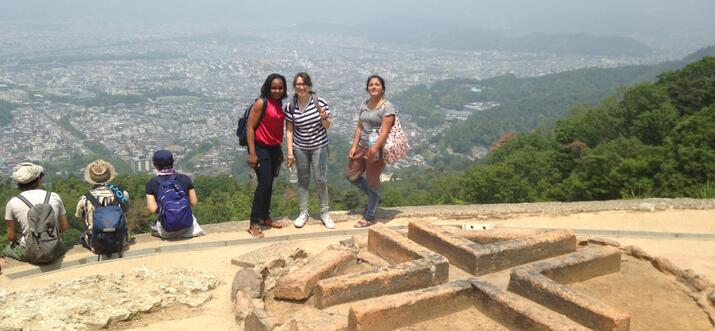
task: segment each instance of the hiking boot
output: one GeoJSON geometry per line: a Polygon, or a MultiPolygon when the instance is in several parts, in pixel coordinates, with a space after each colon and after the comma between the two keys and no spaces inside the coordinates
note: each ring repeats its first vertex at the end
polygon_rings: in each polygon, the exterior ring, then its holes
{"type": "Polygon", "coordinates": [[[325,212],[321,214],[321,218],[326,228],[330,229],[334,229],[335,228],[335,224],[330,215],[328,212],[325,212]]]}
{"type": "Polygon", "coordinates": [[[294,226],[297,228],[301,228],[304,226],[308,219],[308,214],[305,212],[301,212],[298,217],[294,220],[294,226]]]}

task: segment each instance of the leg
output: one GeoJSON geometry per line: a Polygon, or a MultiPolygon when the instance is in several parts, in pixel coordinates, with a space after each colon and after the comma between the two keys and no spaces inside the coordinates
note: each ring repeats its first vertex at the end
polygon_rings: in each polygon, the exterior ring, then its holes
{"type": "Polygon", "coordinates": [[[251,223],[258,224],[260,221],[269,217],[269,212],[273,178],[272,164],[271,160],[270,153],[267,149],[256,145],[256,153],[259,159],[259,163],[256,167],[255,170],[257,178],[257,186],[254,194],[250,219],[251,223]]]}
{"type": "Polygon", "coordinates": [[[294,155],[297,168],[299,203],[299,210],[300,214],[308,214],[309,192],[309,183],[311,166],[312,152],[296,148],[294,151],[294,155]]]}
{"type": "Polygon", "coordinates": [[[311,166],[315,182],[316,190],[318,194],[320,203],[320,214],[329,212],[329,201],[327,180],[328,164],[328,156],[329,154],[328,147],[327,145],[315,150],[312,159],[311,166]]]}
{"type": "Polygon", "coordinates": [[[374,162],[367,162],[366,177],[366,182],[368,189],[368,209],[367,207],[365,218],[371,221],[375,220],[377,208],[382,195],[382,190],[380,180],[380,176],[385,166],[385,162],[381,158],[374,162]]]}

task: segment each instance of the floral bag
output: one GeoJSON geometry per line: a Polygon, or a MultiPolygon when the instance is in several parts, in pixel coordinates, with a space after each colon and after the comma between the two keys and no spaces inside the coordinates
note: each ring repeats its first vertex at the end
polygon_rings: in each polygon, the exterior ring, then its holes
{"type": "Polygon", "coordinates": [[[391,164],[407,155],[410,148],[405,134],[402,128],[398,117],[395,115],[394,123],[389,133],[383,148],[383,159],[386,164],[391,164]]]}

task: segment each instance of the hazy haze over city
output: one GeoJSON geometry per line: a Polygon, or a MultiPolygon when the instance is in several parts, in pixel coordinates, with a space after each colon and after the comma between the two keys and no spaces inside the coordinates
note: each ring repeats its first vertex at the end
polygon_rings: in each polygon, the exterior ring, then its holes
{"type": "MultiPolygon", "coordinates": [[[[144,171],[145,159],[156,148],[172,148],[188,169],[200,173],[229,173],[245,165],[243,152],[232,135],[238,114],[257,94],[262,81],[270,72],[279,72],[290,78],[296,71],[310,71],[318,89],[335,110],[331,141],[346,140],[354,128],[355,107],[364,97],[364,78],[376,72],[386,77],[390,96],[418,85],[452,79],[480,80],[506,74],[518,77],[535,77],[582,68],[610,68],[627,65],[647,65],[678,59],[701,48],[715,44],[715,1],[695,0],[686,2],[634,0],[570,1],[562,0],[528,1],[475,1],[455,0],[433,1],[257,1],[53,0],[31,1],[0,0],[0,129],[0,169],[4,176],[15,163],[29,160],[60,165],[50,168],[77,175],[84,160],[75,156],[108,158],[131,165],[133,171],[144,171]]],[[[420,128],[405,113],[407,129],[414,133],[414,146],[427,146],[450,127],[450,121],[420,128]]],[[[442,104],[440,110],[464,119],[473,111],[484,111],[497,105],[489,102],[462,109],[449,109],[442,104]]],[[[425,160],[419,155],[412,155],[411,164],[422,164],[425,160]]],[[[484,146],[476,146],[470,158],[483,152],[484,146]]]]}

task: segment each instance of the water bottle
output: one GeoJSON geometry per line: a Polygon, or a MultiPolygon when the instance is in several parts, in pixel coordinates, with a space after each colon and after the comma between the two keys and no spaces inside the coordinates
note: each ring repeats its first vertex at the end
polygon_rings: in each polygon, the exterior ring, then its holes
{"type": "Polygon", "coordinates": [[[288,179],[289,183],[294,184],[298,182],[298,177],[296,173],[293,169],[293,167],[288,167],[290,174],[288,179]]]}
{"type": "MultiPolygon", "coordinates": [[[[372,132],[369,134],[368,139],[368,146],[370,146],[374,145],[377,141],[379,136],[376,130],[377,129],[372,129],[372,132]]],[[[376,155],[376,160],[379,159],[379,152],[377,156],[376,155]]]]}

